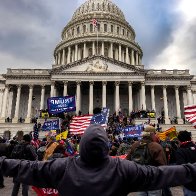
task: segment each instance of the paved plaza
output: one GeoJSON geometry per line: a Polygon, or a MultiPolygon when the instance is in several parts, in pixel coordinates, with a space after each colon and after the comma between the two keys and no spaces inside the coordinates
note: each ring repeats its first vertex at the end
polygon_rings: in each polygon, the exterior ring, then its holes
{"type": "MultiPolygon", "coordinates": [[[[0,190],[0,196],[11,196],[12,188],[13,187],[12,178],[5,178],[5,186],[6,186],[5,188],[0,190]]],[[[172,188],[172,190],[173,196],[183,196],[182,189],[181,187],[176,187],[172,188]]],[[[35,192],[30,188],[29,191],[29,196],[36,196],[35,192]]],[[[127,196],[134,196],[137,194],[133,193],[131,193],[127,196]]],[[[21,189],[20,192],[18,196],[22,196],[21,189]]]]}

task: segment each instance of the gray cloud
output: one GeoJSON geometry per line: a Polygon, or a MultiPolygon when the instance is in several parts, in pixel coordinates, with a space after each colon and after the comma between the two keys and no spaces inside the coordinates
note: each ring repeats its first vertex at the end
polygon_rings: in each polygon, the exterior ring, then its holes
{"type": "MultiPolygon", "coordinates": [[[[63,28],[71,18],[72,14],[79,5],[86,0],[60,0],[56,1],[48,0],[47,1],[43,0],[36,1],[32,0],[19,0],[15,1],[11,0],[1,1],[0,12],[0,60],[1,72],[5,74],[6,68],[41,68],[39,67],[50,68],[53,61],[53,52],[56,45],[60,39],[61,32],[63,28]]],[[[176,63],[184,64],[184,62],[194,65],[195,61],[194,44],[196,36],[196,22],[192,21],[183,33],[182,39],[178,41],[179,45],[176,45],[176,41],[175,34],[183,20],[181,13],[176,11],[176,7],[181,0],[161,0],[157,2],[157,0],[138,0],[113,0],[114,3],[119,6],[124,13],[127,20],[135,30],[137,35],[136,40],[142,48],[144,53],[143,64],[144,62],[146,68],[150,68],[153,63],[153,68],[160,68],[162,64],[171,62],[165,59],[165,50],[173,45],[185,48],[179,53],[186,53],[186,55],[180,57],[176,63]]],[[[196,72],[196,69],[187,65],[182,68],[189,68],[196,72]]]]}

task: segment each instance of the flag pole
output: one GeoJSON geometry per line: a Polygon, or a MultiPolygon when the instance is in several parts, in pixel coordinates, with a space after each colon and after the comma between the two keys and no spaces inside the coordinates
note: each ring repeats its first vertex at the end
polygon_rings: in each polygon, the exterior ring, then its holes
{"type": "Polygon", "coordinates": [[[98,54],[98,25],[96,26],[97,30],[97,56],[98,54]]]}

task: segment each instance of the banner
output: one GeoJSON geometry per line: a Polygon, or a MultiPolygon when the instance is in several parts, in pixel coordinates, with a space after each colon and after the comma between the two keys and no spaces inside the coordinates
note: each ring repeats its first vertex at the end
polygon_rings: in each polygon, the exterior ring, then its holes
{"type": "Polygon", "coordinates": [[[123,131],[125,136],[130,137],[141,137],[141,134],[143,130],[143,125],[137,125],[133,126],[127,126],[121,130],[123,131]]]}
{"type": "Polygon", "coordinates": [[[54,114],[56,114],[64,112],[76,111],[76,105],[75,96],[65,96],[63,97],[52,97],[48,98],[47,103],[48,105],[48,109],[49,113],[54,114]]]}
{"type": "Polygon", "coordinates": [[[165,131],[161,133],[157,133],[157,137],[158,136],[160,140],[165,141],[167,139],[172,140],[177,139],[177,133],[175,125],[174,127],[172,127],[165,131]]]}
{"type": "Polygon", "coordinates": [[[45,121],[42,127],[42,131],[47,131],[60,129],[60,121],[58,118],[57,120],[49,121],[45,121]]]}
{"type": "Polygon", "coordinates": [[[34,187],[33,185],[32,189],[36,192],[38,196],[49,196],[47,195],[54,196],[59,196],[58,191],[56,189],[48,188],[42,188],[34,187]]]}
{"type": "Polygon", "coordinates": [[[56,136],[56,139],[57,141],[62,139],[66,139],[68,134],[68,131],[65,131],[61,133],[56,136]]]}

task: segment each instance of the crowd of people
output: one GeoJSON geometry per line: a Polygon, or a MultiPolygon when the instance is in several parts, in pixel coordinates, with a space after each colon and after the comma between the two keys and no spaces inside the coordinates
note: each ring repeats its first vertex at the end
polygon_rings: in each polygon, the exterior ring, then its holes
{"type": "MultiPolygon", "coordinates": [[[[62,139],[57,141],[55,136],[51,133],[37,143],[32,142],[31,134],[24,135],[20,142],[17,137],[9,141],[2,138],[0,140],[0,156],[5,156],[9,159],[7,160],[22,159],[33,161],[44,161],[55,160],[60,158],[73,157],[76,161],[81,159],[83,163],[79,163],[84,170],[79,172],[80,175],[86,175],[82,172],[90,172],[85,170],[86,164],[90,167],[103,168],[104,160],[108,158],[108,154],[112,157],[117,157],[123,155],[131,162],[133,154],[139,145],[147,144],[149,152],[150,161],[145,164],[157,167],[165,165],[171,165],[192,163],[196,163],[196,146],[194,141],[192,141],[190,132],[184,131],[180,131],[175,141],[162,141],[156,136],[157,129],[155,124],[146,123],[140,139],[136,137],[125,137],[122,133],[121,128],[132,124],[132,118],[124,117],[120,115],[111,115],[108,119],[108,125],[106,131],[102,132],[102,128],[90,126],[91,132],[87,133],[86,139],[79,135],[68,135],[67,139],[62,139]],[[96,135],[95,131],[100,132],[99,136],[96,135]],[[93,139],[94,136],[99,138],[93,139]]],[[[174,170],[175,175],[180,176],[177,181],[174,176],[167,182],[169,175],[167,172],[162,174],[163,180],[158,180],[156,176],[160,173],[160,170],[155,170],[151,168],[153,175],[149,177],[152,182],[140,180],[144,177],[145,179],[147,174],[150,170],[138,167],[141,172],[147,172],[142,178],[142,174],[134,174],[136,165],[130,167],[134,170],[132,171],[127,170],[125,171],[130,172],[131,178],[126,173],[125,176],[130,182],[125,181],[123,186],[121,181],[110,179],[119,188],[105,190],[105,194],[98,194],[101,195],[124,195],[132,191],[137,191],[137,195],[171,195],[170,186],[185,184],[184,189],[185,195],[196,195],[196,166],[187,169],[188,165],[186,168],[187,172],[192,170],[195,178],[187,176],[191,176],[190,173],[186,173],[187,181],[182,179],[184,170],[182,167],[181,170],[182,174],[175,173],[175,167],[174,170]],[[127,184],[134,187],[127,188],[127,184]]],[[[58,191],[62,193],[63,188],[59,188],[55,183],[43,182],[37,178],[37,182],[29,180],[25,181],[23,177],[28,175],[32,178],[31,174],[25,174],[23,169],[21,176],[19,177],[14,167],[18,167],[21,162],[5,162],[1,157],[0,162],[0,188],[4,188],[3,175],[9,176],[13,176],[14,186],[13,184],[12,196],[17,196],[20,188],[20,184],[22,181],[22,191],[24,196],[28,195],[29,185],[34,185],[46,187],[58,188],[58,191]],[[9,166],[10,168],[10,172],[4,169],[9,166]],[[16,165],[11,166],[11,163],[16,165]]],[[[73,170],[75,162],[70,161],[72,165],[67,165],[70,169],[70,174],[69,178],[83,184],[80,179],[73,170]]],[[[71,119],[71,117],[67,114],[62,124],[62,129],[68,129],[71,119]]],[[[123,168],[120,161],[117,170],[123,168]]],[[[109,172],[109,179],[111,174],[115,179],[115,173],[109,172]]],[[[101,184],[105,183],[104,176],[102,176],[101,184]]],[[[116,175],[121,179],[123,176],[119,177],[119,171],[116,171],[116,175]]],[[[75,195],[73,191],[68,191],[72,194],[65,194],[68,195],[75,195]]],[[[58,178],[64,178],[59,172],[58,178]]],[[[99,186],[101,192],[103,188],[99,186]]],[[[101,168],[98,172],[102,173],[101,168]]],[[[88,177],[92,178],[90,173],[88,177]]],[[[73,182],[70,186],[74,186],[73,182]]],[[[70,184],[67,180],[66,183],[70,184]]],[[[93,195],[89,193],[88,195],[93,195]]]]}

